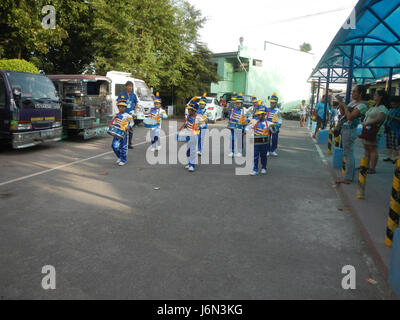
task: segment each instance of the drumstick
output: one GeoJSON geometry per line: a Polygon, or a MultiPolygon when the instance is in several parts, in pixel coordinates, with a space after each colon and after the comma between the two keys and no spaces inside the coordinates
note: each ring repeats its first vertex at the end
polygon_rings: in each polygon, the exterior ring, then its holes
{"type": "Polygon", "coordinates": [[[108,125],[109,126],[111,126],[115,119],[116,119],[117,115],[116,115],[108,125]]]}

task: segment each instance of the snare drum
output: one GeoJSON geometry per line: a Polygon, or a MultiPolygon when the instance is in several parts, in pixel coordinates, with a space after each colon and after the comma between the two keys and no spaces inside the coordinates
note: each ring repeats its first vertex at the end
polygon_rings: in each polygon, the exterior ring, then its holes
{"type": "Polygon", "coordinates": [[[236,125],[236,129],[240,129],[241,130],[245,129],[246,125],[244,125],[237,123],[236,125]]]}
{"type": "Polygon", "coordinates": [[[147,118],[143,120],[144,127],[152,129],[157,127],[158,124],[156,120],[151,118],[147,118]]]}
{"type": "Polygon", "coordinates": [[[236,129],[237,127],[236,126],[237,124],[233,122],[228,122],[228,127],[227,125],[228,129],[236,129]]]}
{"type": "Polygon", "coordinates": [[[190,130],[184,129],[180,131],[177,134],[177,141],[186,142],[190,140],[191,133],[190,130]]]}
{"type": "Polygon", "coordinates": [[[119,139],[124,139],[126,132],[120,128],[114,125],[112,125],[108,127],[107,133],[119,139]]]}
{"type": "Polygon", "coordinates": [[[254,136],[254,145],[259,145],[268,144],[269,140],[269,136],[254,136]]]}

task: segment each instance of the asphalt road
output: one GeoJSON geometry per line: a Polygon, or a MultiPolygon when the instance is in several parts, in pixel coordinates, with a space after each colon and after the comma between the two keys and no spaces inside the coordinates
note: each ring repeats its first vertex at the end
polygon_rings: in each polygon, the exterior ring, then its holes
{"type": "MultiPolygon", "coordinates": [[[[332,184],[332,178],[317,152],[308,131],[295,122],[285,121],[280,135],[278,157],[268,159],[268,174],[264,176],[235,175],[235,164],[199,165],[194,173],[187,172],[181,164],[149,165],[145,157],[149,144],[145,139],[146,129],[137,127],[134,138],[135,150],[129,150],[127,165],[118,167],[110,147],[111,137],[98,138],[87,141],[64,141],[22,150],[0,150],[0,299],[388,299],[393,298],[390,288],[376,264],[355,220],[344,206],[332,184]],[[44,265],[53,265],[56,271],[56,290],[44,290],[41,285],[44,265]],[[344,290],[341,285],[344,265],[353,265],[356,271],[356,289],[344,290]],[[376,280],[376,285],[366,282],[367,277],[376,280]]],[[[225,127],[226,123],[218,122],[209,128],[225,127]]],[[[170,123],[166,120],[162,125],[166,131],[170,123]]]]}

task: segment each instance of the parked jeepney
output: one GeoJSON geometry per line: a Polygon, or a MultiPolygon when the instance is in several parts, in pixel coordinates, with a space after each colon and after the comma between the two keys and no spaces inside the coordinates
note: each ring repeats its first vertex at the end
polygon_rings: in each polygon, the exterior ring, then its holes
{"type": "Polygon", "coordinates": [[[62,105],[62,116],[65,136],[80,136],[84,139],[88,139],[97,136],[102,136],[107,134],[108,125],[112,119],[112,104],[110,92],[111,79],[104,76],[94,75],[47,75],[53,82],[61,99],[62,105]]]}
{"type": "Polygon", "coordinates": [[[33,146],[43,142],[57,141],[61,140],[62,134],[62,122],[60,102],[53,84],[49,78],[44,75],[23,72],[4,70],[0,70],[0,141],[10,144],[15,149],[23,148],[33,146]]]}

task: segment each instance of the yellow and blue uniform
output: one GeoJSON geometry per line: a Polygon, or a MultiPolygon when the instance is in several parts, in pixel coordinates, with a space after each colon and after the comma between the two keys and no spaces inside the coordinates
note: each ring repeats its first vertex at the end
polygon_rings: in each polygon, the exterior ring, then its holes
{"type": "Polygon", "coordinates": [[[166,119],[169,117],[168,116],[165,110],[160,107],[161,108],[151,108],[150,111],[151,118],[156,120],[158,122],[157,123],[156,127],[150,129],[150,136],[153,149],[154,148],[158,146],[160,146],[159,133],[161,127],[162,121],[162,119],[166,119]]]}
{"type": "MultiPolygon", "coordinates": [[[[126,112],[132,115],[135,120],[136,115],[135,114],[135,106],[138,102],[137,96],[132,91],[128,94],[125,90],[118,95],[117,102],[122,100],[126,101],[127,107],[126,112]]],[[[132,131],[133,125],[132,127],[129,131],[129,146],[132,146],[133,130],[132,131]]]]}
{"type": "Polygon", "coordinates": [[[197,112],[198,115],[201,116],[204,122],[204,125],[201,129],[200,127],[200,132],[198,138],[198,151],[199,155],[201,155],[202,149],[204,142],[204,135],[205,137],[207,126],[208,128],[207,122],[208,122],[206,114],[206,107],[205,107],[207,102],[206,95],[206,93],[204,93],[202,97],[201,96],[200,101],[199,105],[203,104],[203,107],[199,106],[199,108],[197,112]]]}
{"type": "Polygon", "coordinates": [[[112,148],[117,157],[118,157],[123,164],[127,161],[127,132],[133,125],[133,116],[126,112],[123,113],[119,113],[114,117],[113,124],[118,127],[119,127],[125,131],[125,134],[123,139],[118,138],[114,136],[112,143],[112,148]]]}
{"type": "MultiPolygon", "coordinates": [[[[157,123],[156,127],[150,129],[150,136],[153,150],[157,147],[159,148],[160,146],[159,133],[162,123],[162,119],[166,119],[169,117],[168,116],[165,110],[161,108],[156,108],[154,107],[150,109],[150,114],[151,118],[156,120],[158,122],[157,123]]],[[[153,102],[161,104],[161,99],[159,95],[159,92],[157,92],[153,102]]]]}
{"type": "MultiPolygon", "coordinates": [[[[234,124],[238,127],[235,129],[231,129],[231,151],[233,155],[236,149],[238,154],[242,154],[244,140],[243,135],[245,128],[249,121],[248,118],[248,113],[245,107],[238,108],[236,107],[229,111],[228,118],[229,122],[234,124]],[[236,144],[236,148],[235,147],[236,144]]],[[[236,102],[240,102],[243,103],[243,98],[241,94],[239,94],[236,99],[236,102]]]]}
{"type": "MultiPolygon", "coordinates": [[[[252,119],[250,123],[246,128],[246,132],[253,137],[264,137],[262,136],[269,137],[269,132],[268,123],[265,118],[263,121],[252,119]]],[[[253,172],[258,174],[258,166],[259,160],[261,157],[261,169],[267,170],[267,158],[268,142],[263,144],[254,144],[254,159],[253,172]]],[[[256,114],[266,113],[266,107],[259,107],[256,114]]]]}
{"type": "Polygon", "coordinates": [[[196,151],[198,143],[198,137],[200,133],[200,129],[204,127],[205,125],[203,116],[199,116],[197,113],[200,107],[196,101],[198,97],[195,97],[188,103],[187,108],[193,109],[196,113],[193,117],[188,114],[186,118],[183,126],[190,134],[190,138],[187,144],[187,148],[188,166],[189,170],[195,168],[195,164],[196,156],[197,152],[196,151]]]}
{"type": "MultiPolygon", "coordinates": [[[[282,117],[280,111],[276,105],[274,108],[270,107],[266,109],[267,115],[266,119],[270,128],[270,141],[268,149],[268,152],[272,153],[276,151],[278,144],[278,140],[279,132],[282,122],[282,117]]],[[[278,102],[278,98],[275,93],[274,93],[269,101],[277,103],[278,102]]]]}

